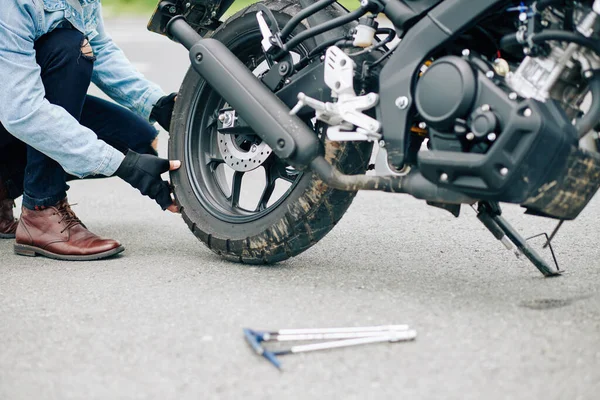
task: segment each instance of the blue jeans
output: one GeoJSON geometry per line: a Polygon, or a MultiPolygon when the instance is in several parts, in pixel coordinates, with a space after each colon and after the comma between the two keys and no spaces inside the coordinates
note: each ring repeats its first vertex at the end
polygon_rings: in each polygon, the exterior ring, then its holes
{"type": "MultiPolygon", "coordinates": [[[[84,126],[94,131],[99,138],[124,153],[131,149],[139,153],[157,154],[151,145],[157,135],[156,129],[142,118],[125,108],[101,99],[87,95],[93,70],[94,58],[82,53],[82,48],[85,38],[79,31],[69,28],[59,28],[41,37],[35,44],[37,62],[41,69],[41,77],[46,93],[46,98],[50,103],[61,106],[84,126]]],[[[0,125],[0,177],[8,188],[10,197],[15,199],[23,193],[23,204],[26,208],[33,209],[54,205],[64,198],[69,187],[66,182],[71,179],[57,162],[15,138],[0,125]]]]}

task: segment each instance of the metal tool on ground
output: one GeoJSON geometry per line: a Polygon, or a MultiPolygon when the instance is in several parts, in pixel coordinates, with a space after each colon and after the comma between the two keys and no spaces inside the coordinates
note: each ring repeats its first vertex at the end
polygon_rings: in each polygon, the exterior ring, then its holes
{"type": "Polygon", "coordinates": [[[261,331],[244,328],[243,332],[246,340],[258,355],[262,356],[279,369],[281,369],[281,363],[277,357],[283,355],[345,347],[382,342],[397,342],[414,340],[417,335],[416,331],[411,329],[408,325],[389,325],[387,326],[311,329],[285,329],[277,331],[261,331]],[[262,345],[265,342],[310,341],[329,340],[324,342],[293,346],[285,349],[269,350],[262,345]]]}

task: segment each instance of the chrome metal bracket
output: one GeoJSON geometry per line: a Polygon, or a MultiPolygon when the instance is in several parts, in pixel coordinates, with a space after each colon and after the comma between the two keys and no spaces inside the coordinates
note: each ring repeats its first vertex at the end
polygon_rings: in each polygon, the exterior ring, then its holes
{"type": "Polygon", "coordinates": [[[289,114],[296,115],[303,107],[307,106],[315,110],[317,119],[328,124],[327,135],[330,140],[337,141],[376,141],[382,138],[381,131],[382,127],[380,122],[363,113],[379,104],[379,94],[371,93],[361,96],[356,95],[354,87],[354,76],[355,62],[337,46],[332,46],[327,51],[325,57],[325,67],[324,80],[326,84],[332,91],[332,97],[338,100],[334,102],[321,102],[302,93],[298,93],[298,103],[289,114]]]}

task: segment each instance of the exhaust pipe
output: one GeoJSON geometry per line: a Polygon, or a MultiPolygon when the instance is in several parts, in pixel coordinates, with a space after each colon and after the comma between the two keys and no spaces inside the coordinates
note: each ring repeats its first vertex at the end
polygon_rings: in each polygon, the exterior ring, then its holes
{"type": "Polygon", "coordinates": [[[338,190],[351,191],[366,190],[409,194],[418,199],[426,200],[430,202],[449,204],[473,204],[478,201],[464,194],[440,187],[429,181],[419,172],[415,171],[403,176],[378,176],[356,175],[345,175],[335,168],[320,155],[312,161],[311,168],[327,185],[338,190]]]}
{"type": "Polygon", "coordinates": [[[182,15],[172,19],[167,26],[167,32],[189,50],[192,66],[243,118],[263,141],[269,145],[278,157],[300,170],[306,169],[312,160],[319,156],[320,142],[316,134],[298,117],[289,115],[290,109],[261,82],[252,73],[224,44],[214,39],[203,39],[186,21],[182,15]]]}

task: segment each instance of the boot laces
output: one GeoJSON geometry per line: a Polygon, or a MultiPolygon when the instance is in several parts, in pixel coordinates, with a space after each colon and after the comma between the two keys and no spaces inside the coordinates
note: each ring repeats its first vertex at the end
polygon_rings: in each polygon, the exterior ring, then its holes
{"type": "MultiPolygon", "coordinates": [[[[79,224],[83,225],[81,221],[75,214],[72,210],[70,205],[66,202],[63,202],[57,207],[58,213],[62,217],[59,223],[63,223],[64,222],[66,226],[64,228],[61,232],[62,233],[71,228],[79,224]]],[[[72,204],[75,205],[77,204],[72,204]]]]}

